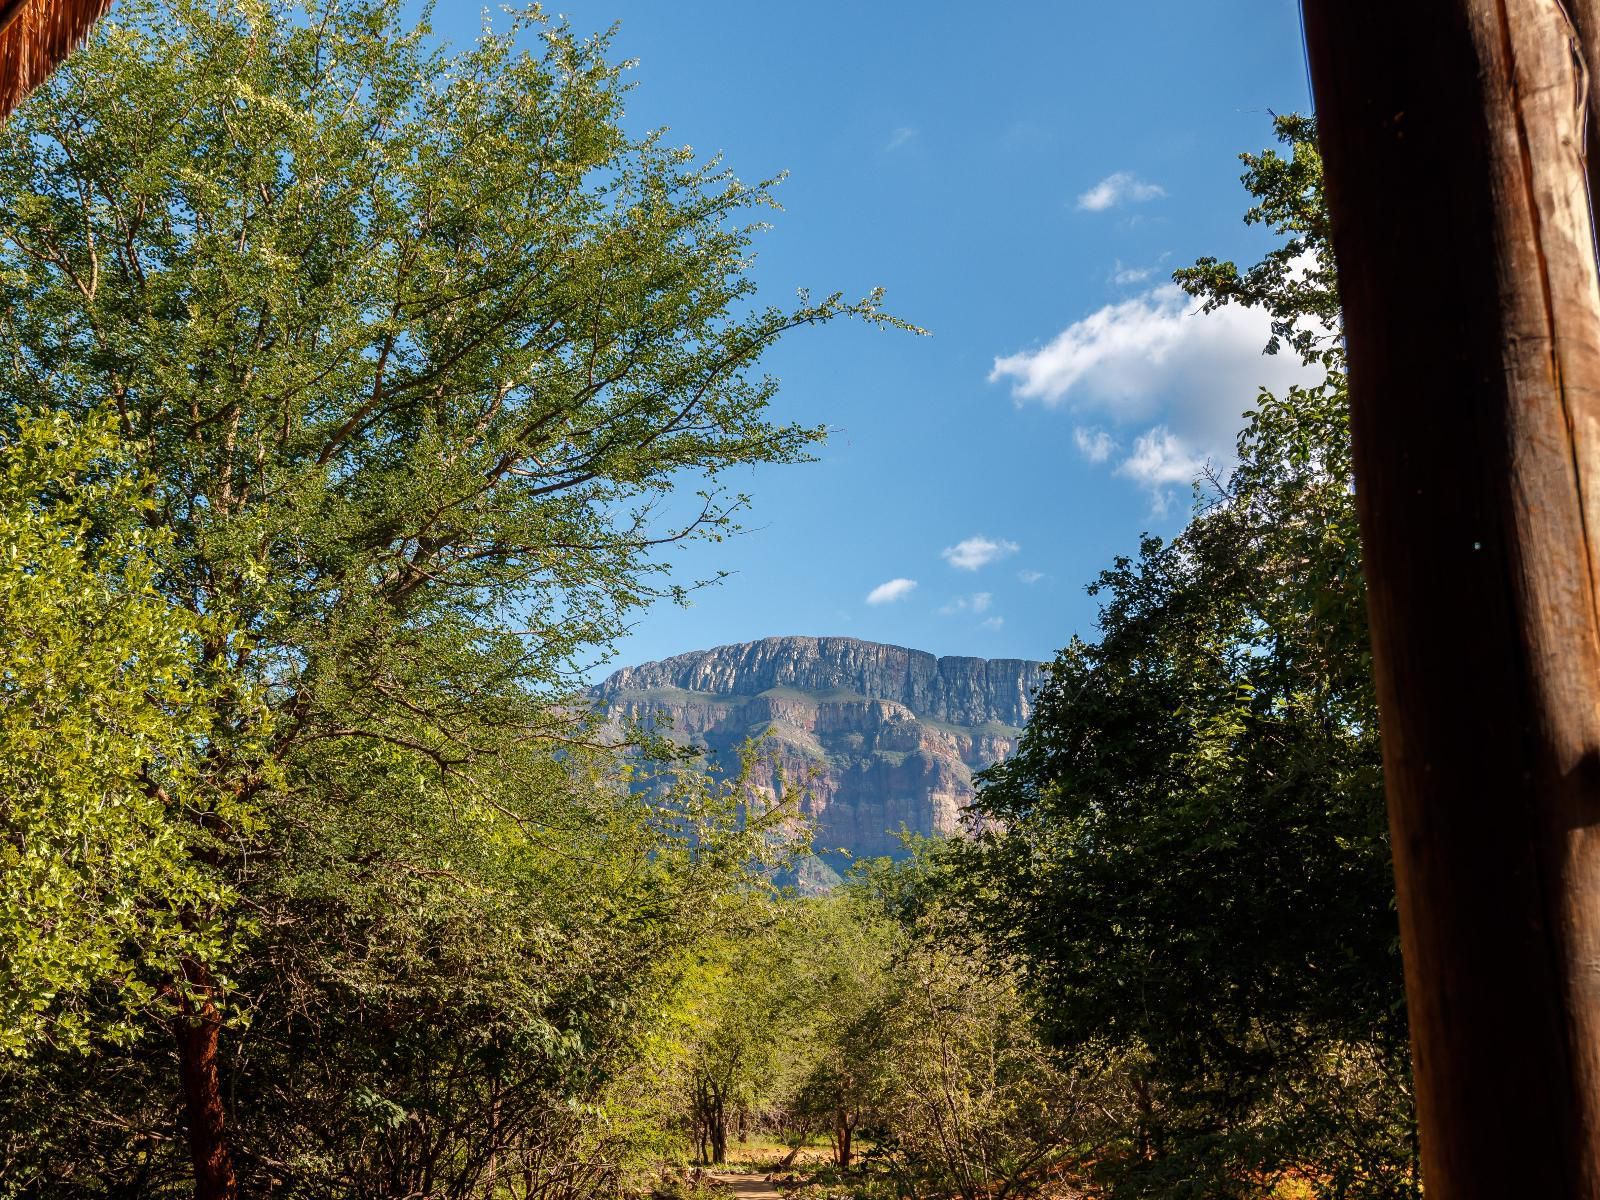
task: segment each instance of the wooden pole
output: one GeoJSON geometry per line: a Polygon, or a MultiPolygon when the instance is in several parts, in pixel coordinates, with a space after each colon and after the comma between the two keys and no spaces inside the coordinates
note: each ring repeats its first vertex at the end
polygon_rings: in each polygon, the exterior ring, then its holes
{"type": "Polygon", "coordinates": [[[1348,344],[1356,472],[1413,1045],[1426,1193],[1430,1200],[1600,1199],[1600,483],[1600,303],[1584,154],[1587,83],[1578,34],[1558,0],[1303,0],[1348,344]]]}

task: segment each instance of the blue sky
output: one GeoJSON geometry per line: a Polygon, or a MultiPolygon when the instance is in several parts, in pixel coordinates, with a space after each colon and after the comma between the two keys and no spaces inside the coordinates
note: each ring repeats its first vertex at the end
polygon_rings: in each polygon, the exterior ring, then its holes
{"type": "MultiPolygon", "coordinates": [[[[746,180],[789,171],[772,231],[761,238],[755,273],[766,298],[780,303],[799,287],[857,295],[883,284],[889,310],[931,330],[929,339],[843,326],[797,332],[764,362],[784,382],[776,415],[834,429],[816,464],[740,472],[728,482],[755,497],[746,535],[672,556],[683,581],[726,569],[735,574],[682,609],[664,605],[644,615],[618,651],[617,664],[776,634],[843,634],[950,654],[1048,658],[1075,633],[1093,633],[1095,608],[1083,585],[1146,529],[1166,535],[1182,527],[1196,463],[1225,454],[1258,385],[1285,383],[1293,364],[1260,356],[1266,326],[1250,314],[1203,315],[1164,285],[1172,269],[1205,254],[1252,261],[1268,242],[1239,221],[1246,204],[1236,154],[1270,143],[1270,111],[1305,110],[1309,99],[1293,0],[1213,0],[1117,5],[1031,1],[982,6],[934,2],[774,4],[727,0],[571,0],[559,6],[580,30],[620,23],[615,51],[637,61],[627,121],[636,129],[670,125],[672,141],[719,153],[746,180]]],[[[436,20],[439,33],[463,43],[476,33],[476,10],[449,4],[436,20]]]]}

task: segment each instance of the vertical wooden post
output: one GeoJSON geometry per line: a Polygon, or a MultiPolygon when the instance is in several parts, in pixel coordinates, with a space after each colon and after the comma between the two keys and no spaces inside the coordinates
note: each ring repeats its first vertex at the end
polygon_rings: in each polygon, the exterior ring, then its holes
{"type": "Polygon", "coordinates": [[[1600,468],[1600,304],[1584,158],[1587,83],[1576,30],[1559,0],[1303,0],[1348,343],[1355,458],[1428,1200],[1501,1200],[1516,1196],[1600,1200],[1600,468]]]}

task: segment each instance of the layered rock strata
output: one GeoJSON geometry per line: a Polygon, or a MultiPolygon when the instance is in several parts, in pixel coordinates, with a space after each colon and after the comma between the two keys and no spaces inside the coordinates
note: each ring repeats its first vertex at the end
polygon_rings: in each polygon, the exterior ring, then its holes
{"type": "Polygon", "coordinates": [[[801,791],[800,813],[814,823],[818,852],[831,863],[899,852],[899,829],[925,835],[955,835],[963,831],[962,811],[974,798],[973,773],[1011,754],[1043,677],[1043,664],[1027,661],[934,656],[924,652],[848,638],[779,637],[692,653],[617,671],[593,691],[611,719],[653,724],[681,743],[696,745],[726,767],[750,739],[761,749],[753,784],[771,792],[783,785],[801,791]]]}

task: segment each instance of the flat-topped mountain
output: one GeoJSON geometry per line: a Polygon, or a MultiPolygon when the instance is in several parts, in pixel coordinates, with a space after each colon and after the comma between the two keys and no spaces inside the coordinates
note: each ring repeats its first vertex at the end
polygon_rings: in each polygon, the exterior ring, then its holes
{"type": "Polygon", "coordinates": [[[1032,695],[1043,681],[1043,664],[1025,660],[948,656],[940,658],[926,652],[845,637],[771,637],[767,639],[693,652],[617,671],[595,689],[602,698],[664,687],[717,695],[753,695],[778,686],[809,692],[850,691],[862,698],[894,701],[922,717],[969,726],[996,723],[1020,727],[1031,713],[1032,695]]]}
{"type": "MultiPolygon", "coordinates": [[[[842,637],[778,637],[681,655],[617,671],[592,691],[612,719],[667,720],[673,739],[705,748],[713,758],[729,764],[747,739],[761,738],[768,760],[753,782],[771,790],[780,769],[791,786],[803,787],[802,813],[816,822],[816,847],[866,857],[898,852],[897,830],[949,835],[961,832],[960,812],[973,798],[972,774],[1011,753],[1043,679],[1043,664],[1025,660],[935,656],[925,652],[842,637]]],[[[837,866],[847,855],[824,855],[837,866]]]]}

